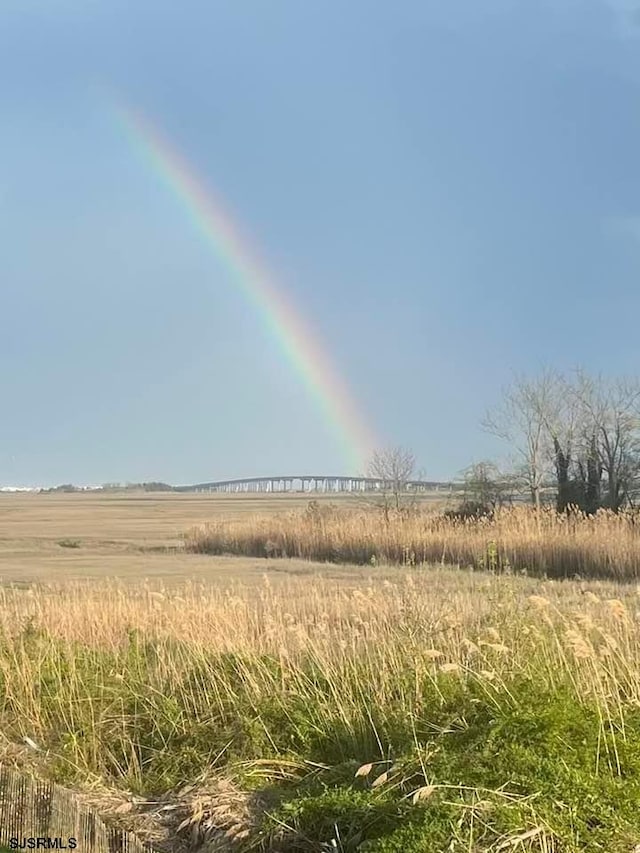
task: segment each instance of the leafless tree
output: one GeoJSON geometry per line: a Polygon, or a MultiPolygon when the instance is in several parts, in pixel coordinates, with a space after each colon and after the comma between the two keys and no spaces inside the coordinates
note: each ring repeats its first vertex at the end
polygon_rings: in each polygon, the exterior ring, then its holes
{"type": "Polygon", "coordinates": [[[406,492],[408,483],[414,475],[416,464],[415,455],[409,450],[402,447],[391,447],[374,451],[368,466],[368,476],[378,479],[383,481],[383,493],[385,500],[385,513],[388,514],[388,507],[390,497],[395,508],[399,512],[401,504],[401,496],[406,492]]]}
{"type": "Polygon", "coordinates": [[[574,396],[582,411],[584,442],[591,448],[591,452],[605,481],[605,494],[602,501],[605,506],[617,512],[630,498],[631,491],[640,473],[640,384],[637,379],[620,379],[609,382],[600,377],[590,377],[583,371],[578,371],[574,387],[574,396]]]}
{"type": "Polygon", "coordinates": [[[516,455],[515,468],[524,489],[528,491],[536,508],[540,507],[542,489],[553,468],[553,446],[549,425],[559,420],[558,406],[561,399],[560,388],[561,379],[555,371],[547,369],[536,380],[518,376],[509,387],[504,390],[502,404],[485,415],[482,425],[488,432],[510,443],[516,455]]]}
{"type": "Polygon", "coordinates": [[[570,380],[552,370],[546,370],[536,379],[519,378],[505,391],[502,405],[488,414],[483,423],[488,431],[510,442],[516,453],[516,468],[535,505],[539,508],[542,487],[553,473],[557,484],[556,506],[560,512],[575,504],[590,514],[605,505],[617,512],[630,499],[632,490],[640,474],[640,383],[636,380],[606,380],[589,376],[584,370],[577,370],[570,380]]]}
{"type": "Polygon", "coordinates": [[[471,464],[463,473],[464,493],[464,502],[492,511],[505,504],[510,498],[513,487],[512,478],[500,471],[497,465],[490,461],[485,460],[471,464]]]}
{"type": "Polygon", "coordinates": [[[589,500],[590,490],[594,492],[597,504],[597,488],[593,489],[593,470],[590,464],[590,452],[583,410],[575,394],[571,384],[562,374],[546,371],[544,386],[545,390],[540,401],[540,411],[550,448],[552,467],[557,484],[556,503],[557,511],[564,511],[570,506],[576,504],[584,507],[589,500]],[[575,473],[578,469],[580,476],[575,473]]]}

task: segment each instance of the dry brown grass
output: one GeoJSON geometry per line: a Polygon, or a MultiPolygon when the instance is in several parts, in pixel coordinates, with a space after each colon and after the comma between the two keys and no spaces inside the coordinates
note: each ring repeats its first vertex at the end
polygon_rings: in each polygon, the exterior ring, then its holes
{"type": "Polygon", "coordinates": [[[634,512],[618,514],[602,511],[590,518],[578,513],[561,517],[549,508],[538,514],[527,506],[501,510],[493,520],[453,521],[431,511],[392,516],[388,523],[378,511],[311,511],[216,521],[192,529],[187,536],[187,547],[197,553],[292,557],[314,560],[361,564],[372,563],[411,565],[440,563],[503,572],[510,570],[548,577],[596,577],[630,580],[640,575],[640,521],[634,512]]]}
{"type": "MultiPolygon", "coordinates": [[[[268,514],[305,508],[309,497],[293,494],[270,495],[87,493],[83,494],[0,494],[0,583],[46,581],[60,582],[73,579],[115,577],[134,580],[146,577],[162,577],[166,582],[195,577],[227,581],[237,575],[261,577],[264,567],[255,568],[256,560],[216,560],[184,552],[183,533],[190,525],[220,518],[234,519],[257,513],[268,514]]],[[[330,496],[338,505],[351,503],[349,496],[330,496]]],[[[301,572],[305,568],[298,565],[291,568],[301,572]]]]}
{"type": "MultiPolygon", "coordinates": [[[[624,671],[640,678],[640,589],[602,581],[561,583],[522,578],[500,578],[486,574],[435,568],[398,573],[393,581],[369,576],[359,584],[344,584],[323,576],[288,577],[275,587],[267,574],[259,585],[246,586],[239,581],[223,587],[202,582],[186,582],[168,587],[157,581],[126,585],[111,581],[42,586],[26,589],[8,587],[0,589],[0,634],[9,645],[27,629],[69,645],[102,650],[117,650],[128,644],[132,628],[161,645],[168,654],[159,656],[160,670],[179,664],[170,652],[179,645],[196,657],[229,652],[252,656],[281,655],[290,662],[314,652],[329,669],[361,649],[374,656],[373,667],[381,676],[392,661],[391,650],[421,654],[429,661],[441,659],[468,667],[479,651],[470,645],[480,638],[480,645],[509,640],[509,654],[492,659],[525,669],[532,636],[541,642],[536,649],[548,656],[550,673],[575,664],[555,642],[559,630],[577,658],[615,657],[624,671]],[[581,653],[576,637],[588,638],[589,655],[581,653]],[[606,655],[607,637],[616,639],[614,655],[606,655]],[[592,638],[597,635],[606,639],[593,645],[592,638]]],[[[35,708],[25,709],[30,725],[35,722],[35,708]]],[[[39,663],[24,656],[23,665],[33,667],[39,663]]],[[[640,699],[640,681],[632,694],[640,699]]],[[[384,688],[384,678],[376,680],[378,689],[384,688]]],[[[30,675],[25,671],[21,680],[28,684],[30,675]]],[[[13,649],[20,658],[25,650],[13,649]]]]}
{"type": "Polygon", "coordinates": [[[549,853],[604,850],[627,853],[640,838],[636,802],[640,790],[640,596],[634,585],[607,580],[558,581],[418,565],[431,554],[466,566],[482,558],[504,570],[506,557],[534,554],[529,570],[553,565],[566,554],[586,567],[590,545],[614,578],[635,576],[636,535],[630,517],[560,520],[519,511],[501,517],[495,525],[453,525],[423,514],[385,524],[371,511],[293,513],[265,518],[239,514],[214,527],[215,547],[258,550],[270,541],[272,553],[300,554],[301,560],[218,557],[154,548],[172,542],[191,505],[204,521],[222,504],[157,500],[99,505],[95,513],[67,499],[57,508],[43,498],[31,505],[31,540],[25,522],[6,512],[0,538],[0,566],[22,584],[0,587],[0,697],[1,757],[86,790],[123,826],[169,849],[187,849],[207,840],[230,849],[307,850],[305,838],[329,842],[338,811],[345,850],[356,850],[356,834],[370,831],[368,814],[385,815],[390,833],[424,807],[425,840],[441,830],[445,841],[411,850],[493,851],[515,849],[549,853]],[[367,566],[317,564],[308,560],[320,548],[324,557],[366,559],[367,566]],[[284,797],[289,808],[270,821],[263,813],[284,797]],[[26,583],[30,555],[34,555],[36,584],[26,583]],[[79,549],[58,546],[61,538],[80,539],[79,549]],[[60,576],[41,583],[54,559],[60,576]],[[300,798],[312,798],[307,811],[297,811],[300,798]],[[590,824],[579,823],[588,802],[590,824]],[[99,538],[108,526],[113,539],[99,538]]]}
{"type": "MultiPolygon", "coordinates": [[[[448,693],[447,682],[472,685],[495,707],[519,703],[510,686],[526,680],[543,695],[568,686],[575,702],[594,703],[600,710],[604,746],[596,760],[616,772],[616,739],[625,740],[625,709],[640,706],[640,592],[608,582],[552,582],[443,569],[398,571],[394,579],[369,577],[359,587],[319,577],[287,578],[275,589],[266,576],[260,586],[235,583],[227,588],[194,582],[168,587],[158,584],[83,583],[25,589],[5,588],[0,593],[0,678],[3,688],[0,718],[13,743],[29,736],[41,750],[33,755],[43,772],[69,773],[75,782],[144,787],[147,772],[158,775],[182,784],[187,778],[173,775],[172,754],[191,738],[197,754],[191,760],[203,779],[194,787],[158,800],[97,795],[93,798],[110,808],[119,823],[168,848],[189,847],[188,838],[223,837],[227,832],[256,841],[262,832],[257,800],[229,781],[232,764],[216,777],[225,764],[229,726],[244,718],[263,732],[235,755],[244,775],[272,782],[284,773],[290,784],[310,770],[303,761],[277,761],[283,729],[301,724],[288,715],[304,707],[312,731],[346,742],[361,762],[385,759],[396,728],[416,727],[417,740],[429,737],[419,721],[429,717],[435,697],[448,693]],[[140,738],[166,744],[163,753],[154,758],[140,738]],[[199,732],[205,721],[213,721],[203,741],[199,732]]],[[[412,783],[417,803],[423,786],[438,792],[439,779],[427,776],[412,783]]],[[[557,850],[532,837],[528,850],[557,850]]]]}
{"type": "Polygon", "coordinates": [[[493,681],[524,673],[534,676],[542,689],[568,678],[579,696],[597,697],[609,714],[615,715],[620,696],[640,706],[640,590],[604,582],[556,582],[436,569],[399,573],[394,581],[370,578],[357,587],[322,578],[288,578],[274,588],[266,575],[259,586],[232,585],[226,588],[194,582],[168,588],[159,583],[121,584],[110,582],[0,590],[0,672],[4,686],[3,712],[10,710],[16,734],[46,743],[54,716],[69,723],[87,699],[80,669],[60,673],[60,692],[45,697],[35,686],[43,681],[42,665],[51,665],[50,652],[73,661],[78,650],[94,650],[115,655],[123,670],[110,673],[119,681],[127,680],[126,650],[130,647],[132,630],[154,644],[153,680],[145,688],[165,692],[169,683],[177,690],[195,662],[205,666],[209,692],[219,695],[232,688],[216,664],[220,654],[230,653],[245,661],[247,684],[256,703],[286,685],[274,683],[274,673],[260,660],[278,660],[288,690],[299,691],[320,710],[323,701],[298,667],[311,658],[335,690],[333,708],[346,720],[363,713],[363,695],[371,708],[399,707],[409,716],[415,715],[417,698],[406,678],[416,684],[441,672],[493,681]],[[38,637],[40,655],[34,655],[28,637],[38,637]],[[363,668],[354,682],[355,664],[363,668]],[[401,682],[406,692],[397,696],[401,682]]]}
{"type": "MultiPolygon", "coordinates": [[[[112,582],[62,585],[29,589],[4,588],[0,592],[0,634],[4,643],[0,665],[5,687],[5,709],[13,707],[20,733],[38,740],[46,739],[52,700],[62,714],[77,708],[85,685],[69,677],[62,693],[45,701],[33,687],[40,681],[42,658],[34,657],[24,635],[34,634],[66,650],[93,649],[118,654],[129,646],[132,629],[155,644],[154,689],[169,683],[176,685],[194,662],[215,661],[220,654],[229,653],[257,662],[265,656],[278,660],[294,684],[298,680],[297,662],[313,658],[330,682],[341,688],[334,698],[347,716],[358,707],[363,689],[376,707],[397,703],[397,687],[409,671],[418,682],[440,670],[493,679],[535,669],[535,678],[550,686],[567,675],[580,694],[598,696],[611,709],[620,693],[640,704],[640,591],[603,582],[561,584],[520,578],[506,579],[483,574],[434,569],[400,573],[394,581],[369,579],[356,587],[321,578],[289,578],[274,588],[266,575],[260,586],[232,585],[226,588],[195,582],[167,588],[158,583],[124,585],[112,582]],[[369,674],[366,684],[356,684],[343,677],[357,658],[369,674]]],[[[257,702],[275,686],[267,669],[247,667],[257,702]]],[[[416,712],[410,689],[400,703],[407,714],[416,712]]],[[[212,668],[207,675],[223,691],[224,675],[212,668]]]]}

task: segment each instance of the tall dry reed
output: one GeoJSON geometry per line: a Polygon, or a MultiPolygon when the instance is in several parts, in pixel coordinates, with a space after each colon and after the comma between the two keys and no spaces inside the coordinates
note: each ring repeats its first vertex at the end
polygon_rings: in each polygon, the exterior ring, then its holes
{"type": "MultiPolygon", "coordinates": [[[[598,797],[599,786],[608,786],[601,850],[618,831],[612,822],[619,806],[626,827],[635,821],[636,716],[640,701],[640,595],[634,587],[604,581],[556,582],[437,568],[343,583],[333,578],[309,577],[222,588],[194,582],[170,587],[108,583],[0,590],[0,723],[5,741],[34,743],[43,771],[68,781],[98,780],[148,793],[175,790],[204,774],[233,774],[251,788],[284,784],[279,796],[291,799],[282,819],[261,818],[244,830],[249,850],[307,850],[305,838],[331,840],[341,796],[340,838],[378,832],[377,809],[388,810],[389,832],[402,825],[425,798],[425,818],[436,815],[424,838],[443,833],[431,845],[390,849],[441,851],[456,836],[461,850],[496,851],[504,849],[578,851],[589,828],[579,830],[565,801],[598,797]],[[292,813],[311,795],[319,799],[292,819],[292,813]],[[483,802],[479,823],[475,824],[475,802],[483,802]],[[623,810],[618,792],[628,789],[623,810]],[[505,749],[514,755],[497,764],[505,749]]],[[[356,840],[342,849],[357,850],[356,840]]]]}
{"type": "Polygon", "coordinates": [[[454,520],[434,513],[424,512],[391,515],[388,519],[378,511],[310,511],[271,516],[256,516],[233,520],[219,520],[192,530],[186,536],[187,548],[201,553],[275,557],[294,557],[312,560],[360,564],[388,563],[405,565],[446,564],[498,572],[513,571],[554,578],[593,577],[629,580],[640,576],[640,520],[634,512],[612,513],[604,510],[590,517],[577,512],[562,516],[547,508],[538,514],[527,506],[500,510],[493,519],[454,520]]]}

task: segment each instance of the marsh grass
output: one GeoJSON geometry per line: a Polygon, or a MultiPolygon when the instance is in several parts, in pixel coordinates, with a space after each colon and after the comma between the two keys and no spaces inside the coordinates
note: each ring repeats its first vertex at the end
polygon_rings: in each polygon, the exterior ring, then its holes
{"type": "Polygon", "coordinates": [[[640,596],[633,587],[603,582],[555,582],[442,569],[400,571],[394,581],[372,578],[358,586],[324,578],[292,578],[273,588],[266,578],[262,586],[221,588],[192,583],[166,589],[158,585],[83,584],[0,591],[0,720],[4,737],[14,744],[32,740],[40,772],[69,785],[101,784],[152,799],[172,795],[194,779],[223,779],[266,805],[243,824],[215,817],[230,849],[319,850],[420,851],[631,851],[640,840],[640,596]]]}
{"type": "Polygon", "coordinates": [[[548,507],[537,513],[527,506],[499,510],[493,518],[457,520],[425,510],[390,515],[388,520],[378,511],[371,509],[350,511],[312,508],[308,510],[277,515],[251,516],[230,520],[223,519],[193,528],[186,536],[187,549],[200,553],[295,558],[358,564],[398,564],[408,566],[440,563],[503,573],[513,571],[554,578],[595,577],[623,580],[640,576],[640,518],[633,510],[617,514],[604,510],[590,517],[577,512],[561,516],[548,507]]]}

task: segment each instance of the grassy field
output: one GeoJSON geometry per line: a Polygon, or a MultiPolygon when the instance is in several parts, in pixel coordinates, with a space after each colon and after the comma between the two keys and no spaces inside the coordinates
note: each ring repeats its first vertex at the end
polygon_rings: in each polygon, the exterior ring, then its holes
{"type": "Polygon", "coordinates": [[[385,514],[379,509],[317,506],[278,515],[249,515],[226,521],[215,521],[192,528],[187,540],[187,547],[195,553],[288,557],[360,564],[391,564],[409,566],[438,563],[499,572],[513,572],[558,578],[593,577],[634,580],[640,576],[640,516],[634,511],[615,513],[602,510],[592,517],[579,513],[559,515],[550,507],[538,513],[526,506],[501,509],[491,518],[458,520],[421,506],[410,512],[385,514]]]}
{"type": "Polygon", "coordinates": [[[21,583],[0,588],[0,716],[3,758],[76,788],[105,815],[167,850],[218,850],[496,853],[504,851],[633,853],[640,840],[640,594],[635,585],[602,580],[554,581],[450,568],[320,564],[301,560],[206,556],[176,550],[185,528],[211,519],[222,507],[242,522],[242,501],[194,497],[157,497],[30,496],[8,498],[1,504],[2,576],[21,583]]]}
{"type": "MultiPolygon", "coordinates": [[[[118,494],[0,494],[0,582],[58,581],[94,577],[113,577],[134,579],[159,576],[170,582],[187,577],[206,577],[214,581],[253,571],[259,579],[265,568],[263,561],[214,560],[183,552],[183,536],[191,526],[222,518],[233,520],[259,513],[267,515],[304,508],[309,500],[308,496],[292,494],[274,495],[118,494]]],[[[319,495],[319,503],[348,503],[351,499],[332,496],[333,500],[319,495]]]]}

